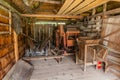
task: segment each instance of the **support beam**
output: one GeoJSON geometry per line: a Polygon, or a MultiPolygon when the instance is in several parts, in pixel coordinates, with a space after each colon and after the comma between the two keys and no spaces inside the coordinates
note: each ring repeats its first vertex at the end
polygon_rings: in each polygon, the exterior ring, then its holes
{"type": "Polygon", "coordinates": [[[111,32],[111,33],[106,35],[100,38],[103,39],[110,36],[114,35],[119,32],[120,32],[120,29],[115,30],[117,31],[111,32]]]}
{"type": "Polygon", "coordinates": [[[115,1],[120,2],[120,0],[112,0],[110,1],[115,1]]]}
{"type": "Polygon", "coordinates": [[[96,14],[96,10],[95,7],[92,11],[92,15],[95,15],[96,14]]]}
{"type": "Polygon", "coordinates": [[[61,4],[61,1],[49,0],[34,0],[32,1],[37,1],[46,3],[57,4],[61,4]]]}
{"type": "Polygon", "coordinates": [[[63,15],[46,15],[34,14],[21,14],[21,16],[26,17],[32,17],[45,18],[69,18],[73,19],[71,18],[76,19],[82,19],[84,17],[82,16],[75,16],[63,15]]]}
{"type": "Polygon", "coordinates": [[[104,12],[91,16],[90,17],[90,18],[103,15],[103,14],[107,15],[120,13],[120,8],[118,8],[104,12]]]}
{"type": "Polygon", "coordinates": [[[53,55],[51,56],[43,56],[31,57],[23,57],[24,60],[37,60],[50,59],[59,58],[63,58],[65,56],[59,55],[60,56],[53,55]]]}
{"type": "Polygon", "coordinates": [[[103,12],[106,12],[107,10],[107,4],[106,2],[103,6],[103,12]]]}
{"type": "Polygon", "coordinates": [[[19,59],[19,55],[18,46],[18,36],[16,32],[14,31],[13,30],[14,38],[14,47],[15,59],[16,63],[19,59]]]}

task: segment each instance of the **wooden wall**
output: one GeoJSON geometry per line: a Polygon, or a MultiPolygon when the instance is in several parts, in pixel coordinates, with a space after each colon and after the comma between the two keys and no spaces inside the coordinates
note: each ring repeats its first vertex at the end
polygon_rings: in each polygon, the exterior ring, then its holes
{"type": "Polygon", "coordinates": [[[47,38],[53,34],[53,31],[55,27],[54,26],[54,25],[47,24],[43,25],[41,24],[37,24],[39,25],[35,25],[33,31],[34,29],[34,39],[40,42],[42,42],[47,38]]]}
{"type": "Polygon", "coordinates": [[[51,37],[55,34],[53,32],[55,29],[55,25],[53,24],[33,24],[35,25],[31,24],[33,25],[27,26],[28,32],[27,31],[26,36],[28,33],[28,37],[29,36],[35,40],[36,41],[40,43],[41,44],[48,38],[51,36],[51,37]]]}
{"type": "Polygon", "coordinates": [[[2,79],[2,78],[9,70],[15,62],[14,48],[14,43],[13,45],[14,41],[12,37],[13,37],[13,32],[10,36],[9,34],[4,35],[0,35],[0,79],[2,79]]]}
{"type": "Polygon", "coordinates": [[[20,56],[18,57],[20,58],[24,55],[26,46],[25,40],[25,36],[24,36],[20,34],[18,37],[18,51],[20,56]]]}
{"type": "Polygon", "coordinates": [[[109,69],[107,69],[120,77],[120,16],[113,16],[115,17],[110,17],[106,19],[103,20],[103,27],[102,36],[107,36],[105,35],[112,34],[107,37],[103,39],[105,39],[103,43],[103,44],[107,46],[109,51],[108,57],[107,60],[108,58],[109,69]]]}
{"type": "Polygon", "coordinates": [[[16,55],[15,49],[18,47],[18,53],[19,51],[18,55],[18,59],[23,55],[25,50],[24,51],[25,47],[25,40],[24,36],[20,35],[17,35],[18,38],[16,39],[18,43],[16,43],[15,38],[13,37],[15,37],[14,33],[14,29],[11,29],[11,32],[10,29],[8,25],[10,25],[10,19],[9,21],[10,16],[9,11],[3,9],[2,10],[0,6],[0,80],[2,79],[11,68],[15,63],[17,61],[16,58],[15,53],[16,55]],[[16,46],[15,47],[15,43],[18,44],[18,46],[16,46]],[[6,32],[8,33],[3,33],[6,32]]]}

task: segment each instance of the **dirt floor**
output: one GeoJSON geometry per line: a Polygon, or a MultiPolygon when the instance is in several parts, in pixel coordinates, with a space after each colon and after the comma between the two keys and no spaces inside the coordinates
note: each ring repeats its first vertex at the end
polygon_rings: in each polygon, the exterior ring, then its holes
{"type": "Polygon", "coordinates": [[[106,74],[101,70],[97,70],[96,71],[95,66],[89,66],[87,67],[87,71],[85,72],[83,72],[83,66],[81,65],[77,65],[76,66],[75,61],[73,57],[67,57],[63,58],[62,62],[59,63],[59,64],[53,59],[45,61],[46,60],[32,61],[31,61],[34,66],[34,70],[33,72],[30,80],[118,80],[118,78],[112,74],[108,73],[106,74]]]}

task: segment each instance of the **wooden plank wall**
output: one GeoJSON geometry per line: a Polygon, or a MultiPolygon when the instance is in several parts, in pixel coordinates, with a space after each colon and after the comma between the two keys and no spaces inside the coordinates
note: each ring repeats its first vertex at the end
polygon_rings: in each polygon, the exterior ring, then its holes
{"type": "Polygon", "coordinates": [[[25,39],[25,35],[24,37],[21,33],[18,37],[18,46],[19,58],[20,58],[24,55],[26,46],[25,39]]]}
{"type": "Polygon", "coordinates": [[[51,24],[35,24],[37,25],[31,26],[31,29],[34,29],[30,32],[28,33],[32,33],[30,34],[34,36],[32,37],[37,41],[41,43],[45,41],[47,39],[45,38],[49,38],[48,37],[53,35],[53,32],[55,28],[55,26],[51,24]]]}
{"type": "MultiPolygon", "coordinates": [[[[0,80],[2,79],[11,68],[15,63],[16,62],[15,58],[15,54],[14,43],[15,42],[14,39],[13,28],[10,35],[9,33],[6,34],[0,34],[0,80]]],[[[20,57],[19,58],[24,54],[25,44],[25,39],[22,35],[18,35],[18,49],[19,55],[20,57]]],[[[7,24],[9,24],[9,21],[6,17],[10,17],[9,16],[8,13],[5,11],[0,9],[0,14],[3,15],[2,17],[0,17],[0,23],[7,24]],[[3,17],[3,16],[7,16],[5,17],[3,17]]],[[[0,31],[6,31],[4,30],[8,31],[8,26],[6,26],[0,25],[0,31]]]]}
{"type": "MultiPolygon", "coordinates": [[[[105,41],[102,43],[105,45],[109,48],[108,62],[109,66],[109,71],[113,72],[114,73],[120,77],[120,31],[119,31],[115,33],[114,34],[109,36],[105,38],[104,37],[105,41]]],[[[120,30],[120,16],[113,16],[115,17],[110,17],[106,19],[103,20],[103,27],[102,36],[104,36],[116,31],[116,30],[120,30]]]]}
{"type": "Polygon", "coordinates": [[[13,38],[13,32],[10,36],[9,34],[4,35],[0,35],[0,80],[2,79],[2,78],[9,70],[15,62],[14,48],[14,43],[13,45],[14,42],[12,36],[13,38]]]}

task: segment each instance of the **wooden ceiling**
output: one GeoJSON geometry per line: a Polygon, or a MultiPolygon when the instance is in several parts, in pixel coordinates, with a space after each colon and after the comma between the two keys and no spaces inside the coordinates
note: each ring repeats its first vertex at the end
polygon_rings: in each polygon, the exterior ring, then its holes
{"type": "MultiPolygon", "coordinates": [[[[107,3],[112,2],[112,4],[108,4],[112,6],[108,6],[109,7],[113,6],[112,7],[113,10],[114,6],[116,6],[116,3],[116,2],[119,3],[120,3],[120,0],[7,0],[3,0],[5,1],[9,3],[9,4],[15,8],[20,12],[23,14],[23,13],[27,14],[31,13],[29,14],[33,13],[31,14],[42,14],[47,15],[45,14],[50,14],[55,15],[53,14],[62,15],[80,15],[84,13],[85,12],[91,12],[92,9],[101,5],[105,3],[107,3]],[[30,4],[31,2],[32,1],[33,1],[34,4],[30,5],[28,5],[28,3],[30,4]],[[115,4],[113,4],[114,2],[115,4]]],[[[117,6],[118,5],[120,4],[117,4],[117,6]]]]}
{"type": "MultiPolygon", "coordinates": [[[[96,7],[109,2],[111,1],[115,1],[120,2],[120,0],[66,0],[64,4],[63,4],[61,8],[58,12],[57,14],[62,15],[78,15],[88,11],[96,7]]],[[[117,4],[115,4],[111,6],[115,7],[113,6],[117,4]]],[[[114,3],[116,2],[111,2],[114,3]]]]}
{"type": "Polygon", "coordinates": [[[15,8],[17,9],[15,10],[17,10],[21,13],[32,13],[47,14],[56,14],[58,10],[59,10],[62,5],[62,0],[3,0],[5,1],[15,8]],[[32,3],[34,4],[30,4],[29,2],[29,5],[27,5],[29,1],[30,2],[33,1],[32,3]]]}

